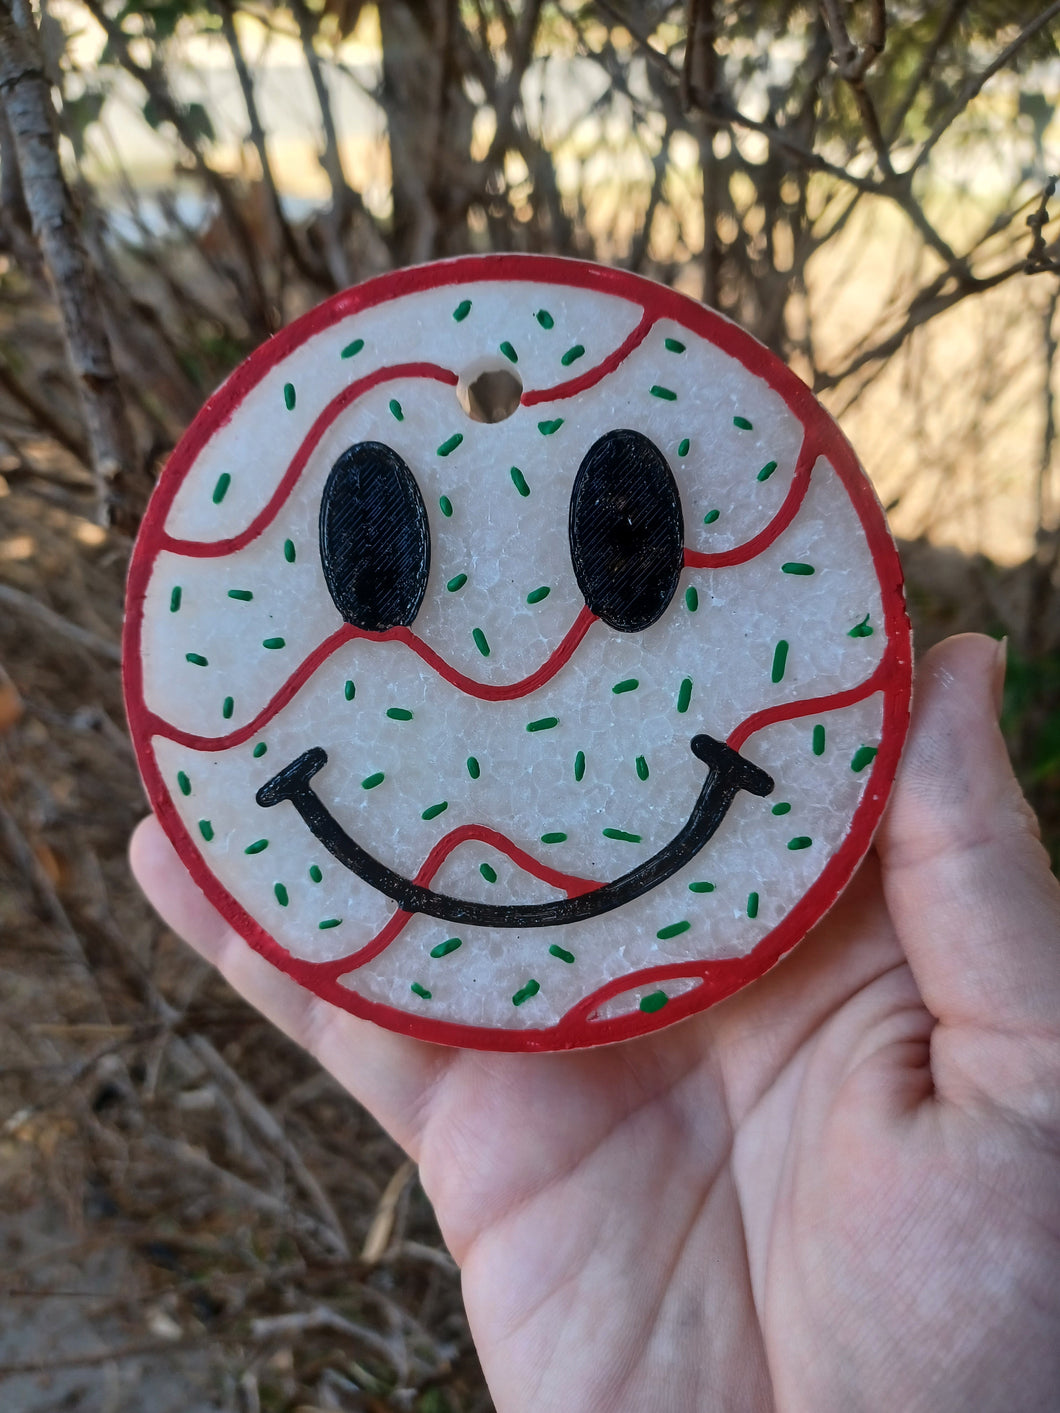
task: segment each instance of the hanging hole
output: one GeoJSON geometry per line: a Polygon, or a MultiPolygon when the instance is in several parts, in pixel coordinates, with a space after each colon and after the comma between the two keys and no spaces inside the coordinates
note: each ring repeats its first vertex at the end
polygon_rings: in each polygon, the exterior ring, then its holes
{"type": "Polygon", "coordinates": [[[495,423],[505,420],[513,414],[519,406],[522,392],[522,382],[517,373],[508,365],[491,361],[474,365],[460,376],[457,387],[457,397],[465,413],[473,420],[484,423],[495,423]]]}

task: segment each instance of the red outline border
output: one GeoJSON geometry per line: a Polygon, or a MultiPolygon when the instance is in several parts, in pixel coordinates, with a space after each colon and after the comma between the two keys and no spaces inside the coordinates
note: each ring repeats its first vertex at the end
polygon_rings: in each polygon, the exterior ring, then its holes
{"type": "MultiPolygon", "coordinates": [[[[556,1051],[625,1040],[666,1026],[726,997],[768,971],[832,906],[868,850],[893,781],[909,719],[912,670],[911,633],[904,603],[900,562],[877,498],[841,431],[798,377],[753,338],[720,315],[675,292],[624,271],[549,256],[495,255],[466,257],[394,272],[347,290],[305,314],[256,351],[207,402],[172,455],[147,510],[129,569],[123,646],[123,675],[130,732],[149,800],[188,871],[208,899],[246,941],[282,971],[338,1007],[412,1037],[443,1044],[495,1051],[556,1051]],[[737,959],[651,968],[616,979],[572,1008],[556,1026],[545,1029],[487,1029],[422,1017],[361,997],[332,979],[323,984],[319,966],[291,958],[210,874],[175,808],[151,752],[151,720],[143,699],[140,639],[145,595],[153,562],[168,540],[162,528],[177,491],[209,437],[228,422],[244,397],[269,371],[309,338],[348,316],[403,295],[471,280],[546,282],[602,291],[639,305],[644,314],[630,338],[639,342],[658,319],[669,318],[707,339],[777,391],[800,422],[816,454],[827,457],[841,479],[863,527],[880,584],[888,645],[873,678],[884,693],[883,730],[867,788],[845,841],[792,912],[747,955],[737,959]],[[673,999],[658,1013],[635,1012],[606,1021],[591,1021],[592,1012],[612,996],[673,978],[701,976],[702,984],[673,999]]],[[[744,739],[767,723],[768,711],[752,716],[733,734],[744,739]]],[[[554,398],[576,389],[577,380],[551,391],[554,398]]]]}

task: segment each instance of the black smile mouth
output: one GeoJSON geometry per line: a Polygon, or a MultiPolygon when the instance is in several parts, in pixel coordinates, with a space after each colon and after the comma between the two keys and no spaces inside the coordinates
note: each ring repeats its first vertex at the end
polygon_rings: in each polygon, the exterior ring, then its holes
{"type": "Polygon", "coordinates": [[[452,897],[411,881],[381,863],[349,836],[315,793],[310,782],[329,760],[322,747],[310,748],[272,777],[255,795],[258,805],[268,807],[290,801],[317,840],[344,866],[409,913],[422,913],[462,924],[512,928],[550,926],[585,920],[609,912],[653,889],[691,861],[717,831],[739,790],[764,798],[772,792],[775,783],[768,774],[725,744],[701,733],[689,743],[693,754],[708,767],[708,773],[686,824],[660,851],[624,875],[576,896],[537,904],[493,904],[452,897]]]}

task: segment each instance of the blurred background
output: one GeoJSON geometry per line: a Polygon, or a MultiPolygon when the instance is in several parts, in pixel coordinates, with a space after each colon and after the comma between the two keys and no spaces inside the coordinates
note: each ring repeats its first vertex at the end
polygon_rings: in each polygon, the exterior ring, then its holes
{"type": "Polygon", "coordinates": [[[1036,0],[398,0],[129,0],[0,0],[0,1270],[0,1406],[10,1413],[187,1413],[346,1410],[482,1413],[491,1407],[464,1324],[457,1278],[411,1164],[349,1097],[241,1003],[150,914],[126,872],[125,840],[145,807],[122,718],[118,651],[125,563],[152,482],[206,395],[265,337],[330,293],[395,266],[471,251],[512,250],[579,255],[642,272],[726,312],[775,350],[816,390],[855,444],[899,535],[919,648],[962,628],[1009,636],[1004,729],[1055,860],[1060,850],[1060,453],[1057,442],[1060,240],[1059,4],[1036,0]]]}

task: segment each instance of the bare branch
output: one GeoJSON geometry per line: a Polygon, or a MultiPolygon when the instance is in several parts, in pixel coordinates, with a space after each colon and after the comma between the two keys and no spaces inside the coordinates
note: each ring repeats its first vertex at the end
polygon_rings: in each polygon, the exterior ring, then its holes
{"type": "Polygon", "coordinates": [[[224,220],[240,253],[250,289],[243,290],[240,282],[235,282],[237,291],[246,304],[248,319],[257,337],[264,337],[273,332],[274,314],[265,289],[254,240],[243,218],[229,182],[207,162],[196,134],[189,123],[185,110],[173,95],[164,72],[153,55],[148,68],[138,64],[132,56],[129,40],[118,22],[111,18],[100,0],[84,0],[85,6],[105,31],[120,65],[139,82],[152,101],[160,117],[172,125],[180,141],[191,157],[204,183],[216,197],[224,220]]]}
{"type": "Polygon", "coordinates": [[[924,50],[919,63],[891,118],[886,135],[887,145],[892,146],[900,133],[905,120],[925,80],[931,73],[938,57],[961,16],[968,7],[969,0],[951,0],[941,19],[934,36],[924,50]]]}
{"type": "Polygon", "coordinates": [[[923,145],[907,175],[911,175],[923,165],[932,150],[955,120],[995,74],[1005,67],[1026,44],[1060,14],[1060,0],[1054,1],[1034,19],[978,74],[971,77],[939,120],[923,145]]]}
{"type": "Polygon", "coordinates": [[[28,594],[8,584],[0,583],[0,603],[27,617],[31,618],[53,633],[73,642],[94,656],[115,664],[120,664],[122,655],[118,644],[74,623],[28,594]]]}
{"type": "Polygon", "coordinates": [[[0,93],[21,170],[23,187],[33,226],[59,305],[69,357],[84,413],[101,521],[132,531],[146,503],[147,486],[106,332],[96,277],[80,235],[78,215],[60,163],[56,117],[32,18],[24,30],[15,19],[11,0],[0,0],[0,93]]]}
{"type": "Polygon", "coordinates": [[[1026,258],[1026,273],[1060,272],[1060,254],[1051,253],[1046,243],[1043,232],[1049,221],[1047,206],[1055,191],[1059,178],[1053,177],[1047,183],[1043,191],[1038,208],[1026,217],[1026,223],[1032,232],[1032,247],[1026,258]]]}
{"type": "MultiPolygon", "coordinates": [[[[819,393],[835,387],[867,365],[884,361],[899,349],[913,331],[950,309],[970,296],[993,288],[1024,271],[1024,261],[1009,265],[990,276],[975,278],[968,276],[955,279],[949,292],[929,295],[924,291],[912,301],[906,318],[898,329],[884,339],[864,350],[836,372],[820,375],[815,384],[814,391],[819,393]]],[[[948,270],[937,283],[953,279],[953,272],[948,270]]]]}
{"type": "Polygon", "coordinates": [[[273,219],[283,247],[297,270],[314,283],[329,289],[333,287],[325,273],[311,263],[302,249],[284,213],[269,155],[265,131],[261,121],[254,84],[239,39],[235,21],[236,7],[232,0],[214,0],[215,8],[221,19],[222,31],[230,53],[247,112],[249,127],[249,138],[257,153],[273,219]]]}
{"type": "Polygon", "coordinates": [[[48,434],[87,467],[91,467],[91,456],[89,448],[77,430],[70,427],[39,397],[19,379],[10,365],[2,350],[0,350],[0,387],[28,413],[37,427],[48,434]]]}

